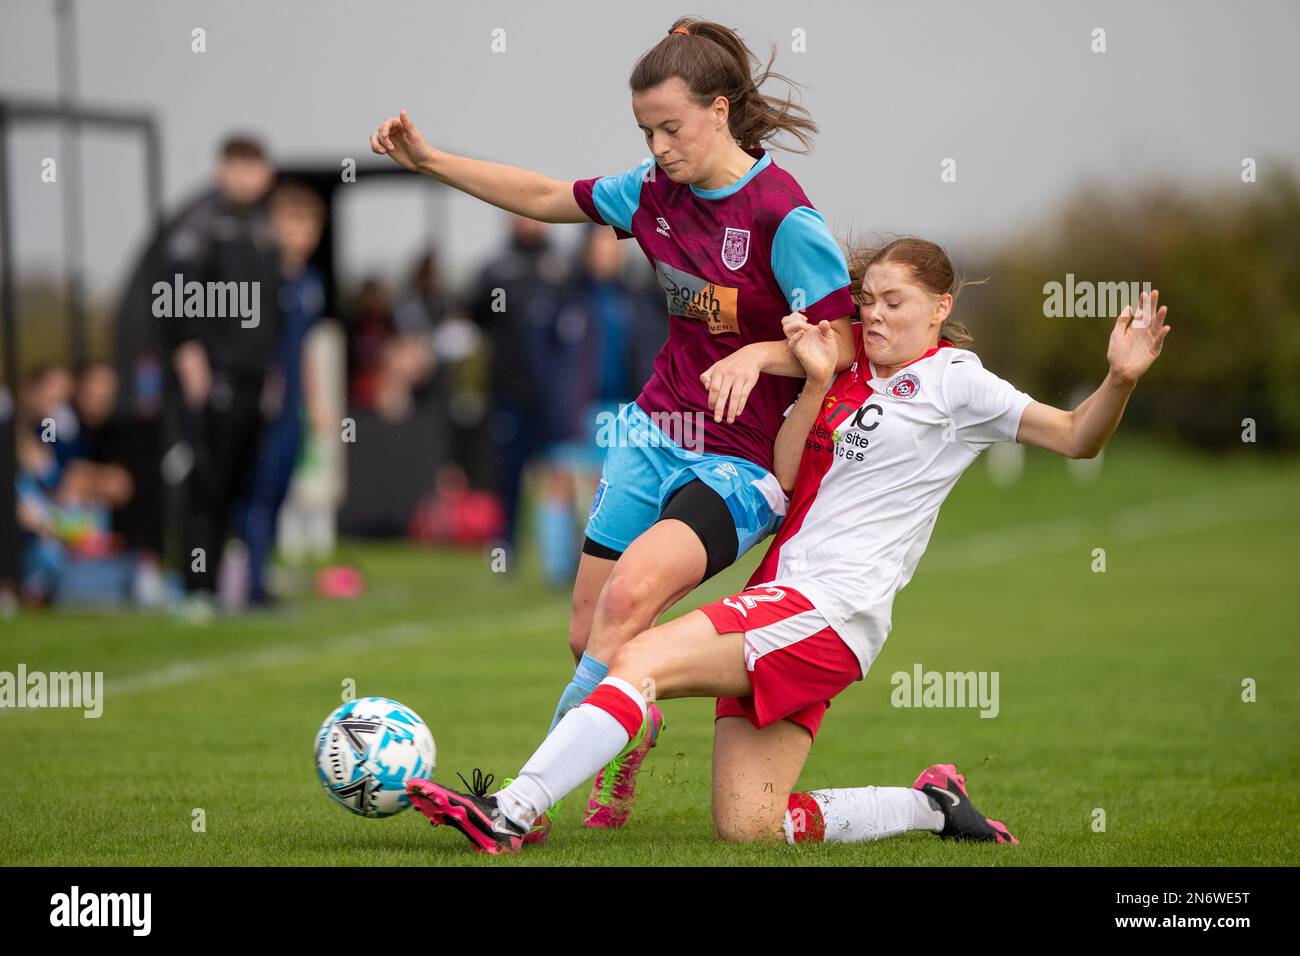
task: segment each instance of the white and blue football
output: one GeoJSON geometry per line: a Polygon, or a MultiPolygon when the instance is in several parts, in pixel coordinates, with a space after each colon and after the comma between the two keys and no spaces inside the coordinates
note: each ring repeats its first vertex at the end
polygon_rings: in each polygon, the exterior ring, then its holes
{"type": "Polygon", "coordinates": [[[411,778],[432,778],[435,770],[436,749],[433,737],[423,720],[411,709],[394,700],[378,697],[367,697],[343,704],[328,716],[318,732],[315,749],[318,774],[325,791],[331,799],[352,813],[373,818],[390,816],[408,808],[411,804],[405,788],[411,778]]]}

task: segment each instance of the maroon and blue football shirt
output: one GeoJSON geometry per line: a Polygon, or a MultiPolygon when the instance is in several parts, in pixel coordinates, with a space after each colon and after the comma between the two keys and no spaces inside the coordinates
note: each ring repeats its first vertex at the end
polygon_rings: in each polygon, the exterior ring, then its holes
{"type": "Polygon", "coordinates": [[[797,398],[802,379],[766,374],[760,377],[735,423],[713,422],[701,376],[712,364],[750,343],[785,339],[780,322],[789,312],[800,311],[813,323],[855,314],[846,259],[828,228],[793,177],[775,164],[764,149],[745,150],[758,161],[739,181],[711,191],[675,182],[649,158],[625,173],[574,182],[572,192],[585,214],[595,222],[613,227],[620,238],[635,238],[654,269],[666,297],[670,335],[655,361],[652,375],[635,401],[647,414],[704,414],[703,452],[739,457],[771,470],[774,444],[785,410],[797,398]]]}

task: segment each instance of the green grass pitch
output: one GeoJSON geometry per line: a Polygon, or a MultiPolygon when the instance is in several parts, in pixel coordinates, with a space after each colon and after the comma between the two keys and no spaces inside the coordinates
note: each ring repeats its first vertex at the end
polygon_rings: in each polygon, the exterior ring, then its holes
{"type": "MultiPolygon", "coordinates": [[[[855,846],[729,846],[713,841],[708,806],[712,701],[667,702],[668,729],[645,766],[634,818],[622,832],[585,831],[578,821],[585,788],[568,800],[549,844],[505,861],[477,857],[454,831],[433,831],[415,811],[380,821],[352,817],[325,799],[312,768],[313,735],[351,677],[359,695],[391,696],[417,709],[437,737],[440,780],[480,767],[500,778],[514,773],[536,746],[571,667],[565,644],[568,595],[547,591],[532,574],[495,576],[481,555],[432,553],[400,545],[349,544],[340,558],[364,569],[368,593],[352,603],[305,599],[278,611],[199,627],[143,614],[35,614],[0,623],[0,670],[104,670],[109,692],[99,720],[60,710],[0,712],[0,758],[7,793],[0,819],[0,864],[131,865],[782,865],[1295,865],[1300,811],[1300,463],[1249,452],[1218,458],[1119,442],[1092,483],[1072,481],[1062,460],[1030,451],[1023,480],[1011,489],[994,488],[981,461],[957,484],[915,579],[896,601],[893,632],[869,677],[835,701],[801,780],[801,787],[907,785],[931,762],[956,761],[981,809],[1008,822],[1022,846],[950,845],[924,833],[855,846]],[[893,708],[889,675],[920,662],[927,670],[999,672],[1000,714],[983,720],[975,710],[893,708]],[[1258,684],[1254,703],[1241,700],[1247,677],[1258,684]],[[190,827],[196,807],[206,814],[206,833],[190,827]],[[1096,548],[1105,548],[1105,573],[1092,571],[1096,548]],[[1105,812],[1104,833],[1092,828],[1097,808],[1105,812]]],[[[683,602],[673,614],[739,589],[758,557],[757,551],[683,602]]]]}

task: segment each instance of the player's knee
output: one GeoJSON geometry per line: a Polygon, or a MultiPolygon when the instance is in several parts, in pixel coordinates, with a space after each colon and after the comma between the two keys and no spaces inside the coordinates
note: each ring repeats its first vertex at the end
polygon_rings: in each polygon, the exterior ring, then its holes
{"type": "Polygon", "coordinates": [[[722,842],[735,843],[751,843],[774,839],[776,835],[775,828],[770,825],[770,821],[761,822],[733,813],[721,813],[714,812],[714,826],[716,839],[722,842]]]}
{"type": "Polygon", "coordinates": [[[733,816],[719,813],[715,808],[713,815],[715,838],[720,842],[736,843],[753,842],[746,838],[745,830],[733,816]]]}
{"type": "Polygon", "coordinates": [[[641,619],[651,613],[656,595],[657,583],[652,574],[638,574],[623,572],[615,569],[602,596],[602,604],[605,618],[611,621],[624,622],[632,626],[638,626],[641,619]]]}
{"type": "Polygon", "coordinates": [[[639,635],[637,637],[623,644],[613,653],[609,672],[639,679],[653,676],[655,650],[652,644],[639,635]]]}
{"type": "Polygon", "coordinates": [[[734,843],[747,843],[784,839],[785,802],[767,791],[761,794],[753,793],[743,781],[724,774],[714,779],[711,806],[715,835],[719,841],[734,843]]]}

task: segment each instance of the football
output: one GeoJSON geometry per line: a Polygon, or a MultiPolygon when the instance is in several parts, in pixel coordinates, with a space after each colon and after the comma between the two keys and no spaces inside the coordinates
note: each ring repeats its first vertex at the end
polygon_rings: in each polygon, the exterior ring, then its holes
{"type": "Polygon", "coordinates": [[[325,791],[331,800],[354,814],[375,818],[391,816],[409,807],[410,801],[405,789],[407,781],[414,777],[432,778],[435,769],[436,749],[432,734],[421,718],[411,709],[394,700],[378,697],[368,697],[345,703],[330,714],[321,726],[316,738],[315,752],[318,776],[325,791]]]}

